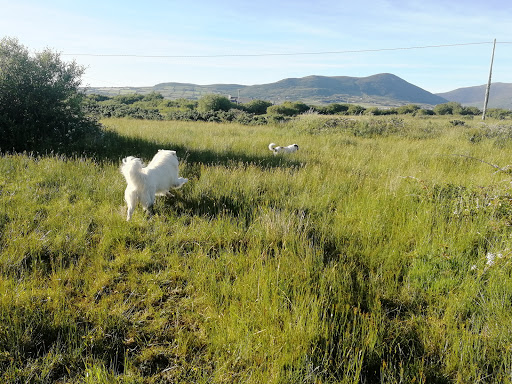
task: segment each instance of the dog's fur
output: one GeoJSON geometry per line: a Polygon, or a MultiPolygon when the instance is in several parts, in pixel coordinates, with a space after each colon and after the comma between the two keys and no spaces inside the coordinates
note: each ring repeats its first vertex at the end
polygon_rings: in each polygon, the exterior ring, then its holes
{"type": "Polygon", "coordinates": [[[126,157],[122,161],[121,171],[125,178],[127,183],[124,197],[128,207],[127,212],[127,221],[130,220],[137,204],[139,200],[142,206],[149,214],[153,214],[153,205],[155,201],[155,196],[159,196],[166,195],[171,188],[180,188],[189,180],[178,176],[178,170],[179,162],[175,151],[161,149],[156,154],[146,168],[141,160],[142,159],[131,156],[126,157]]]}
{"type": "Polygon", "coordinates": [[[285,147],[281,146],[276,146],[276,144],[274,143],[270,143],[268,147],[270,151],[272,151],[275,155],[279,153],[290,153],[298,151],[299,147],[297,144],[292,144],[285,147]]]}

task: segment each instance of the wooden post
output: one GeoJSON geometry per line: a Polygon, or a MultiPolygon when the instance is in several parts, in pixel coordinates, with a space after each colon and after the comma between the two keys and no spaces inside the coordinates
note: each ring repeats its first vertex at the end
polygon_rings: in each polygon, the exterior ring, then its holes
{"type": "Polygon", "coordinates": [[[484,104],[482,118],[482,120],[485,120],[489,95],[491,83],[492,74],[492,70],[494,57],[496,43],[496,39],[494,39],[493,48],[492,52],[490,68],[488,81],[486,89],[484,104]]]}

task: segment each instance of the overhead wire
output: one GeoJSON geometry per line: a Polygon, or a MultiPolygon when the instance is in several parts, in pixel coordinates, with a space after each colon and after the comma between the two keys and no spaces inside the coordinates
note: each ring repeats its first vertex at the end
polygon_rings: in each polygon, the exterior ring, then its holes
{"type": "MultiPolygon", "coordinates": [[[[387,48],[364,49],[356,50],[325,51],[313,52],[289,52],[267,53],[251,53],[245,54],[241,53],[227,54],[193,55],[158,55],[136,54],[111,54],[89,53],[60,53],[64,56],[78,56],[101,57],[122,57],[145,58],[212,58],[235,57],[261,57],[284,56],[322,55],[354,53],[382,52],[387,51],[412,50],[421,49],[442,48],[463,46],[493,44],[492,41],[476,42],[463,43],[445,44],[418,46],[387,48]]],[[[497,44],[512,44],[512,42],[497,42],[497,44]]]]}

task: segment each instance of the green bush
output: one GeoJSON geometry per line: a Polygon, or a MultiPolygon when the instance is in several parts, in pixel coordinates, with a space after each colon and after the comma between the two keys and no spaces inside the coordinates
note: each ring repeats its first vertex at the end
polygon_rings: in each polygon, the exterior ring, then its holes
{"type": "Polygon", "coordinates": [[[435,114],[433,110],[427,109],[419,109],[413,114],[416,116],[431,116],[435,114]]]}
{"type": "Polygon", "coordinates": [[[439,104],[434,107],[434,112],[438,115],[447,115],[460,114],[463,108],[460,103],[452,102],[447,102],[449,103],[439,104]]]}
{"type": "Polygon", "coordinates": [[[150,102],[157,101],[159,102],[163,100],[164,99],[163,95],[157,92],[151,92],[143,97],[142,101],[146,102],[150,102]]]}
{"type": "Polygon", "coordinates": [[[360,115],[364,113],[366,109],[366,108],[363,107],[358,105],[352,104],[348,107],[347,114],[352,115],[360,115]]]}
{"type": "Polygon", "coordinates": [[[177,110],[195,110],[197,107],[198,103],[196,100],[192,100],[183,98],[178,98],[180,99],[170,100],[165,100],[160,103],[161,108],[171,108],[177,110]]]}
{"type": "Polygon", "coordinates": [[[84,69],[74,62],[68,63],[61,61],[59,54],[46,50],[31,56],[26,48],[13,38],[5,38],[0,41],[0,150],[9,151],[36,151],[74,149],[87,135],[99,133],[99,126],[92,120],[86,117],[82,109],[83,94],[79,90],[84,69]]]}
{"type": "Polygon", "coordinates": [[[349,108],[349,105],[345,104],[332,103],[325,106],[320,107],[316,107],[316,111],[321,114],[331,115],[338,114],[346,114],[349,108]]]}
{"type": "Polygon", "coordinates": [[[512,111],[504,109],[494,108],[490,108],[492,109],[488,109],[486,113],[487,117],[490,117],[498,119],[502,119],[511,118],[512,116],[512,111]]]}
{"type": "Polygon", "coordinates": [[[398,107],[396,110],[398,114],[415,114],[419,109],[420,111],[421,107],[417,105],[413,104],[409,104],[407,105],[398,107]]]}
{"type": "Polygon", "coordinates": [[[136,102],[141,101],[144,99],[144,95],[140,94],[127,94],[123,95],[119,95],[114,97],[113,100],[119,103],[128,105],[133,104],[136,102]]]}
{"type": "Polygon", "coordinates": [[[273,103],[267,101],[261,100],[252,100],[251,102],[243,104],[243,107],[247,112],[252,113],[259,115],[266,114],[267,110],[267,108],[271,106],[272,104],[273,103]]]}
{"type": "Polygon", "coordinates": [[[371,108],[366,109],[365,114],[369,115],[378,116],[390,115],[394,115],[398,114],[397,108],[380,109],[376,107],[373,107],[371,108]]]}
{"type": "Polygon", "coordinates": [[[228,111],[234,106],[227,97],[213,94],[209,94],[202,97],[198,102],[197,108],[199,112],[218,111],[228,111]]]}
{"type": "Polygon", "coordinates": [[[285,102],[278,105],[269,106],[267,109],[267,114],[272,115],[295,116],[308,111],[311,107],[301,102],[285,102]]]}

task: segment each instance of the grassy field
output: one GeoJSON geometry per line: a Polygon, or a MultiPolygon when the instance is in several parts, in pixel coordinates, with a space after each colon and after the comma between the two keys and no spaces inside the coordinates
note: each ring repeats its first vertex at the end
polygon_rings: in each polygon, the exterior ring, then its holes
{"type": "Polygon", "coordinates": [[[233,124],[195,123],[105,119],[105,144],[91,157],[3,155],[0,160],[0,381],[4,383],[489,383],[512,383],[512,218],[511,175],[505,167],[511,163],[512,126],[510,122],[467,120],[456,123],[447,118],[378,117],[332,118],[308,115],[283,125],[250,127],[233,124]],[[120,158],[132,154],[149,160],[158,148],[176,149],[181,159],[180,173],[191,180],[182,189],[156,201],[154,217],[146,218],[139,206],[131,222],[125,222],[124,181],[119,171],[120,158]],[[284,145],[299,143],[299,152],[286,156],[273,156],[266,146],[271,142],[284,145]]]}

